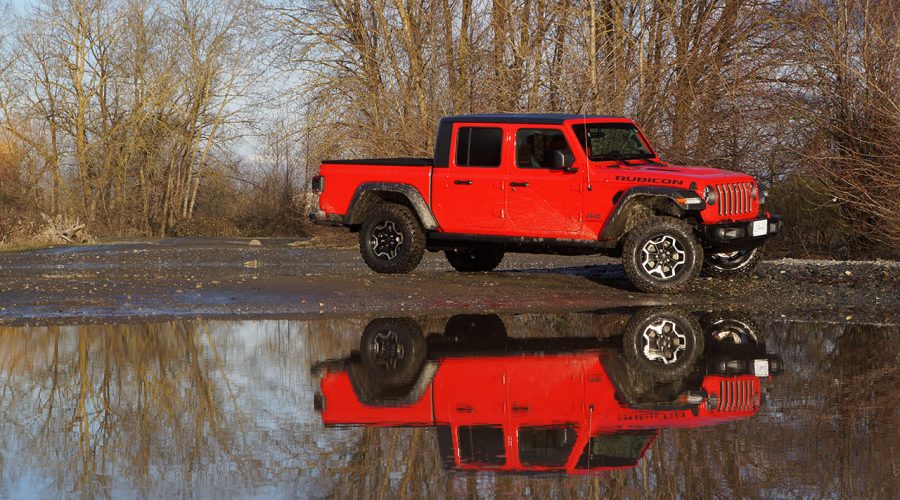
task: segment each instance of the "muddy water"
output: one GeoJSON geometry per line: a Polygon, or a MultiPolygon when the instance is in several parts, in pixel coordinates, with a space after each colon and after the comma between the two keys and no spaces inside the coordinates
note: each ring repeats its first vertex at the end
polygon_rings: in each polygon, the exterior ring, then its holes
{"type": "Polygon", "coordinates": [[[898,455],[898,326],[788,322],[761,314],[699,313],[660,309],[475,317],[355,318],[315,321],[186,321],[152,324],[33,327],[0,327],[0,497],[281,497],[586,496],[675,497],[740,496],[897,498],[896,459],[898,455]]]}

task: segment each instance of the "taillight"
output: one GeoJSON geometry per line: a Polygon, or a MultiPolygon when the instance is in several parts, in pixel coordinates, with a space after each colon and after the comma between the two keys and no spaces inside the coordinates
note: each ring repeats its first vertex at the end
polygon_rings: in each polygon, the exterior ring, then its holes
{"type": "Polygon", "coordinates": [[[311,188],[313,192],[320,193],[324,192],[325,186],[325,179],[322,175],[318,175],[311,178],[311,188]]]}

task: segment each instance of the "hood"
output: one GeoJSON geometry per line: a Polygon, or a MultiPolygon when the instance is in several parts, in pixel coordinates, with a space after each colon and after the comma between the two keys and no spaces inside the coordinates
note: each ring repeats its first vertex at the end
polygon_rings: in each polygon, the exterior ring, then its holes
{"type": "Polygon", "coordinates": [[[726,170],[707,167],[696,166],[650,165],[645,164],[641,165],[621,165],[616,169],[622,173],[616,175],[616,179],[627,182],[646,182],[646,178],[686,180],[696,182],[700,186],[723,182],[754,181],[753,177],[747,174],[726,170]]]}

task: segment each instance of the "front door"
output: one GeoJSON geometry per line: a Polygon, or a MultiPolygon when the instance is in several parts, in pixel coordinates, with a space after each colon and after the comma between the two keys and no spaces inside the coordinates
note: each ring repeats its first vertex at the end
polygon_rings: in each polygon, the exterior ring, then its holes
{"type": "Polygon", "coordinates": [[[527,356],[511,359],[506,366],[506,371],[510,414],[518,424],[543,424],[549,422],[576,422],[584,419],[585,384],[583,378],[583,371],[584,358],[576,355],[543,355],[541,356],[527,356]]]}
{"type": "Polygon", "coordinates": [[[572,151],[561,127],[549,127],[521,126],[515,130],[515,160],[509,163],[507,175],[507,209],[510,225],[520,236],[562,238],[571,237],[582,229],[583,189],[584,168],[579,165],[572,165],[579,170],[571,173],[553,166],[553,155],[558,151],[572,158],[572,151]]]}
{"type": "Polygon", "coordinates": [[[586,358],[578,355],[555,355],[551,354],[510,359],[507,365],[508,393],[510,425],[517,437],[513,451],[524,468],[561,468],[566,466],[572,453],[583,434],[585,420],[583,367],[586,358]]]}
{"type": "Polygon", "coordinates": [[[451,437],[454,449],[458,450],[459,466],[476,468],[492,468],[501,467],[506,463],[507,451],[506,429],[508,425],[507,404],[507,381],[502,358],[477,357],[473,358],[449,358],[442,361],[433,385],[434,417],[437,424],[449,424],[452,433],[451,437]]]}
{"type": "Polygon", "coordinates": [[[474,234],[484,233],[483,229],[498,229],[504,226],[504,204],[505,172],[502,170],[505,130],[497,125],[482,126],[459,124],[455,128],[451,145],[451,156],[448,168],[435,168],[433,183],[433,208],[443,231],[451,233],[474,234]]]}

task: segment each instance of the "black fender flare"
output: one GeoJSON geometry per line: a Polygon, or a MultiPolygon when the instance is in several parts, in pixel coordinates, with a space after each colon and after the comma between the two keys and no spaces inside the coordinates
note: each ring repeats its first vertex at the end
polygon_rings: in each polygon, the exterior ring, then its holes
{"type": "Polygon", "coordinates": [[[662,200],[670,215],[681,218],[687,213],[701,211],[706,208],[706,204],[698,193],[689,189],[655,186],[641,186],[630,188],[617,194],[614,198],[615,206],[603,227],[600,234],[600,239],[607,240],[619,239],[628,229],[627,225],[629,217],[632,213],[635,206],[645,205],[649,202],[662,200]],[[678,200],[689,201],[693,199],[699,200],[699,202],[683,203],[678,200]]]}
{"type": "Polygon", "coordinates": [[[405,201],[414,211],[421,222],[424,229],[429,230],[434,230],[438,228],[438,223],[426,201],[417,188],[409,184],[372,182],[360,184],[354,193],[345,217],[345,225],[351,226],[361,224],[366,215],[368,206],[374,198],[383,201],[405,201]]]}
{"type": "Polygon", "coordinates": [[[404,394],[394,397],[381,398],[367,391],[365,384],[361,384],[358,378],[359,373],[354,368],[358,368],[359,364],[348,363],[347,373],[350,379],[351,386],[359,402],[369,406],[392,407],[407,405],[411,405],[421,400],[425,393],[433,381],[440,364],[435,361],[426,361],[416,379],[404,394]]]}

